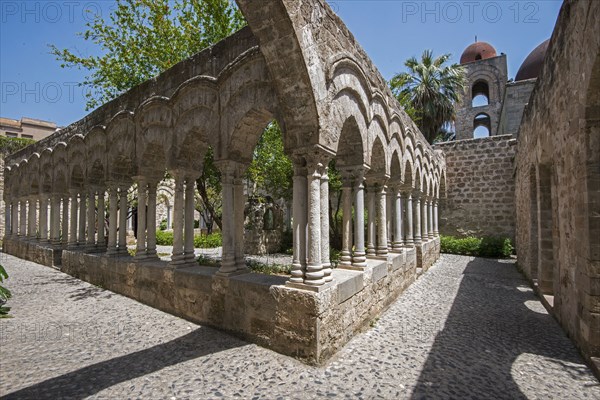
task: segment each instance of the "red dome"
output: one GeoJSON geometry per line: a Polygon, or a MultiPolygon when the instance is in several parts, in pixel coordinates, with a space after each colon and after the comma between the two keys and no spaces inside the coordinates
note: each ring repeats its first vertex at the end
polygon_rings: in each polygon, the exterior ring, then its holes
{"type": "Polygon", "coordinates": [[[549,38],[536,47],[527,57],[524,61],[516,74],[515,81],[519,81],[528,79],[537,78],[541,70],[545,57],[549,42],[549,38]]]}
{"type": "Polygon", "coordinates": [[[496,57],[497,55],[496,51],[494,47],[488,43],[484,42],[475,42],[467,47],[462,54],[460,59],[460,63],[463,64],[475,61],[496,57]]]}

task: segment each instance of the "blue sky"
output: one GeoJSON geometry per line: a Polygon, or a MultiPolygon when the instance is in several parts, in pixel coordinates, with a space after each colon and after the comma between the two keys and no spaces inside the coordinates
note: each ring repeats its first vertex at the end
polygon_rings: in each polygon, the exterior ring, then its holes
{"type": "MultiPolygon", "coordinates": [[[[562,1],[549,0],[539,1],[412,1],[386,0],[328,0],[331,6],[345,22],[387,80],[403,69],[403,63],[409,56],[419,56],[424,49],[432,49],[435,55],[450,52],[457,63],[463,50],[477,38],[492,44],[499,53],[507,53],[509,78],[514,77],[521,63],[533,48],[551,35],[562,1]]],[[[85,71],[60,68],[59,64],[49,53],[48,44],[55,44],[60,48],[76,49],[83,54],[93,54],[98,50],[75,35],[83,31],[89,15],[86,10],[108,14],[113,7],[113,1],[22,1],[0,0],[0,116],[14,118],[25,116],[53,121],[61,125],[67,125],[85,116],[85,99],[81,89],[75,85],[85,77],[85,71]]]]}

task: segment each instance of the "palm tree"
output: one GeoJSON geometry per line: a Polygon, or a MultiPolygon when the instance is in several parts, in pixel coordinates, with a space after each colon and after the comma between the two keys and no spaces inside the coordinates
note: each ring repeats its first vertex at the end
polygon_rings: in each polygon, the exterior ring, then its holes
{"type": "Polygon", "coordinates": [[[454,104],[459,101],[466,82],[465,70],[460,64],[444,65],[452,55],[446,53],[434,59],[432,50],[424,50],[420,62],[414,57],[409,58],[405,64],[409,71],[395,75],[390,82],[392,92],[407,112],[415,121],[429,143],[433,143],[445,124],[453,122],[455,118],[455,111],[454,104]]]}

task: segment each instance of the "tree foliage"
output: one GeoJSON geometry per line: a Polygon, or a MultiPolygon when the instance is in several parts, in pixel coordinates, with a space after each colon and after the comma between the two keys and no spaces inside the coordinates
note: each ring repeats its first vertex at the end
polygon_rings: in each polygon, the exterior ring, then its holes
{"type": "Polygon", "coordinates": [[[444,54],[434,58],[432,50],[424,50],[420,61],[413,57],[409,58],[405,63],[408,71],[395,75],[390,82],[391,90],[419,127],[427,140],[431,143],[435,140],[444,125],[453,122],[455,118],[454,104],[459,101],[466,81],[464,68],[458,64],[446,65],[451,54],[444,54]]]}
{"type": "Polygon", "coordinates": [[[87,70],[89,74],[81,84],[89,88],[86,106],[88,110],[109,101],[133,87],[166,70],[181,61],[226,37],[242,27],[245,23],[237,7],[230,0],[117,0],[115,10],[111,12],[107,21],[100,15],[95,15],[86,25],[88,30],[78,34],[87,42],[91,42],[99,51],[100,55],[84,55],[69,49],[60,49],[55,45],[50,46],[51,52],[60,61],[63,68],[75,68],[87,70]]]}
{"type": "Polygon", "coordinates": [[[276,199],[283,198],[290,201],[292,194],[292,185],[293,169],[291,161],[284,152],[283,140],[281,130],[277,122],[270,123],[261,136],[253,154],[253,160],[247,171],[247,178],[252,184],[252,192],[255,194],[264,194],[269,195],[276,199]]]}
{"type": "MultiPolygon", "coordinates": [[[[106,20],[100,15],[96,15],[86,24],[87,30],[79,34],[85,42],[90,42],[98,50],[99,55],[83,55],[71,49],[60,49],[55,45],[50,46],[51,52],[61,63],[61,67],[83,69],[89,72],[81,85],[88,87],[86,109],[91,109],[115,98],[135,86],[157,75],[183,60],[230,35],[245,25],[242,14],[231,0],[117,0],[115,8],[106,20]]],[[[203,215],[212,227],[212,220],[220,227],[220,176],[212,160],[212,152],[208,152],[201,178],[197,182],[203,215]]]]}
{"type": "Polygon", "coordinates": [[[16,152],[29,145],[35,143],[35,140],[31,139],[23,138],[12,138],[0,136],[0,156],[4,157],[11,154],[16,152]]]}

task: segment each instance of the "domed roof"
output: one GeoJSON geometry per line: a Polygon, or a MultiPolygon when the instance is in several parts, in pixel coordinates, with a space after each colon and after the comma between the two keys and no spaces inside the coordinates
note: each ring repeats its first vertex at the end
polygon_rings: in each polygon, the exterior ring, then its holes
{"type": "Polygon", "coordinates": [[[515,77],[515,81],[519,81],[528,79],[537,78],[541,70],[545,57],[548,48],[549,38],[536,47],[526,58],[520,67],[515,77]]]}
{"type": "Polygon", "coordinates": [[[488,43],[484,42],[475,42],[467,47],[462,54],[460,59],[460,63],[462,64],[494,57],[498,56],[494,47],[488,43]]]}

